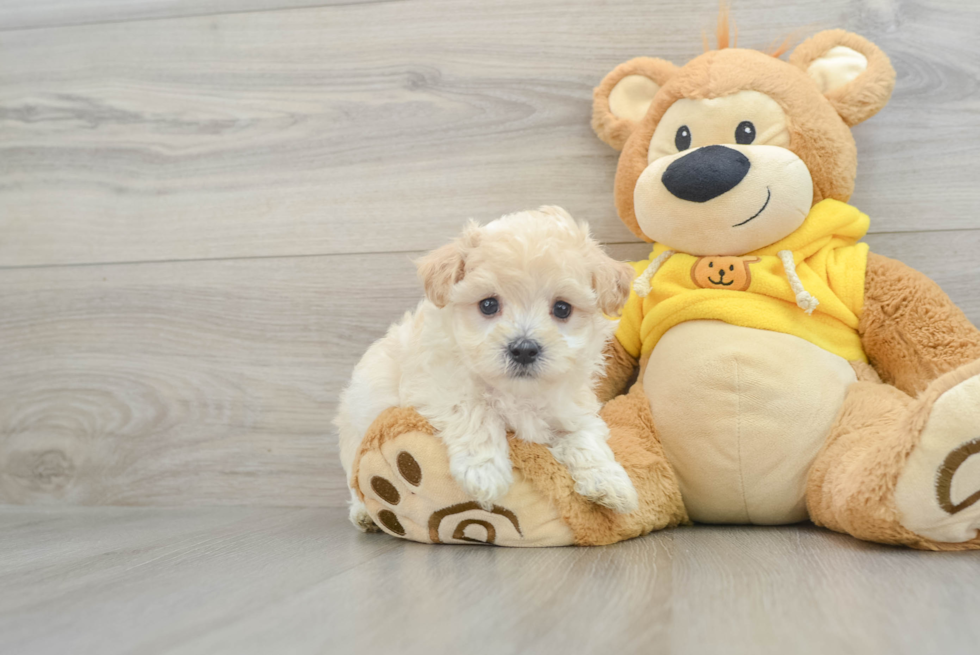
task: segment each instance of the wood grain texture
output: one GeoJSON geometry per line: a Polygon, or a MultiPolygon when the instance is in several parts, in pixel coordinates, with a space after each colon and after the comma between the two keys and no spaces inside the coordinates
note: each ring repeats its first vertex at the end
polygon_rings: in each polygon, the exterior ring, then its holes
{"type": "MultiPolygon", "coordinates": [[[[331,424],[339,392],[365,348],[422,297],[409,253],[389,254],[0,269],[0,503],[64,503],[88,505],[260,505],[341,506],[347,497],[331,424]]],[[[980,276],[980,231],[873,235],[872,249],[904,261],[935,278],[975,323],[980,324],[980,296],[974,287],[980,276]]],[[[616,258],[645,258],[649,246],[636,243],[609,247],[616,258]]]]}
{"type": "Polygon", "coordinates": [[[355,256],[6,270],[0,273],[0,413],[0,502],[63,502],[83,504],[207,504],[338,505],[346,492],[330,423],[338,393],[357,357],[419,296],[412,265],[404,255],[355,256]]]}
{"type": "MultiPolygon", "coordinates": [[[[635,243],[614,215],[611,192],[616,159],[588,127],[591,89],[612,66],[635,55],[659,55],[680,63],[701,52],[701,30],[712,28],[717,1],[502,0],[486,3],[445,0],[0,0],[0,653],[320,653],[324,652],[649,653],[957,654],[977,652],[980,561],[972,554],[928,554],[875,546],[806,526],[778,528],[687,527],[604,548],[521,550],[431,547],[355,532],[346,521],[346,495],[330,421],[341,388],[365,348],[421,296],[409,258],[450,239],[469,215],[482,220],[540,204],[560,204],[589,221],[617,258],[643,258],[649,246],[635,243]],[[81,505],[222,505],[226,507],[85,507],[81,505]]],[[[789,34],[840,26],[866,35],[891,55],[899,76],[895,96],[885,112],[855,130],[861,161],[854,204],[873,217],[871,247],[928,273],[980,325],[980,197],[975,172],[980,156],[980,6],[972,0],[736,1],[740,44],[762,47],[789,34]]]]}
{"type": "Polygon", "coordinates": [[[980,634],[974,611],[980,599],[980,560],[971,554],[932,554],[867,544],[805,525],[778,528],[708,527],[681,528],[603,548],[507,549],[483,547],[433,547],[355,532],[338,509],[0,508],[0,651],[28,655],[43,653],[254,653],[393,652],[424,655],[462,650],[471,653],[675,653],[899,655],[937,652],[952,655],[975,653],[980,634]]]}
{"type": "Polygon", "coordinates": [[[99,23],[162,19],[179,17],[267,11],[372,2],[387,2],[393,0],[0,0],[0,31],[33,29],[99,23]]]}
{"type": "MultiPolygon", "coordinates": [[[[439,243],[468,215],[484,220],[521,208],[558,203],[592,222],[603,241],[624,241],[629,236],[612,211],[612,184],[616,154],[598,141],[589,128],[591,88],[617,63],[643,53],[683,62],[701,51],[701,32],[715,20],[717,0],[680,3],[503,0],[492,3],[415,0],[0,32],[0,266],[426,250],[439,243]]],[[[926,4],[897,0],[870,3],[761,0],[736,6],[740,44],[763,47],[787,34],[840,26],[869,36],[891,56],[899,75],[894,100],[882,114],[856,129],[861,163],[854,203],[875,218],[874,232],[978,228],[975,166],[980,156],[980,62],[975,35],[980,29],[980,4],[950,0],[926,4]]]]}

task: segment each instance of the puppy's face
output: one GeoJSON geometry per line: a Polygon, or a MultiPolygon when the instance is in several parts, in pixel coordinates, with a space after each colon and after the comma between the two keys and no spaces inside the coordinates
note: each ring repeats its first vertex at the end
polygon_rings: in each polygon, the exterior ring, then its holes
{"type": "Polygon", "coordinates": [[[538,211],[508,215],[481,228],[472,223],[458,240],[421,259],[418,268],[429,298],[435,305],[450,309],[453,336],[466,363],[479,377],[495,385],[524,381],[553,382],[576,370],[594,373],[614,324],[602,314],[616,314],[627,299],[634,272],[630,266],[610,259],[589,236],[587,225],[574,222],[562,209],[546,207],[538,211]]]}

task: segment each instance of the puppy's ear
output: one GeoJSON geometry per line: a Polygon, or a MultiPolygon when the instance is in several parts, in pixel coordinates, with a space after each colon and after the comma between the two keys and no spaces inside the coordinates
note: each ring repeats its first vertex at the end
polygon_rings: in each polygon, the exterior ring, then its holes
{"type": "Polygon", "coordinates": [[[623,306],[629,298],[632,283],[636,274],[634,269],[630,264],[613,259],[596,245],[596,252],[593,258],[594,264],[592,279],[593,288],[597,296],[599,307],[603,313],[612,316],[618,316],[623,306]]]}
{"type": "Polygon", "coordinates": [[[453,242],[445,245],[416,260],[417,274],[424,287],[426,298],[440,309],[448,304],[450,292],[453,286],[465,277],[465,254],[467,250],[477,245],[479,238],[479,227],[472,221],[467,227],[462,236],[453,242]]]}
{"type": "Polygon", "coordinates": [[[453,285],[463,279],[465,272],[465,262],[455,242],[441,247],[416,260],[418,276],[423,285],[427,299],[440,308],[444,307],[448,302],[449,293],[453,285]]]}

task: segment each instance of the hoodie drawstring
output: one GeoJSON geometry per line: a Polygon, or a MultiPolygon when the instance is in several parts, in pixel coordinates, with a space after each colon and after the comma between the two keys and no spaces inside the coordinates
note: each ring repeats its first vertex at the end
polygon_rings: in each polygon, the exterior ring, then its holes
{"type": "Polygon", "coordinates": [[[804,288],[796,270],[795,263],[792,251],[788,250],[782,250],[777,253],[783,264],[783,266],[791,288],[795,295],[797,305],[809,315],[814,311],[819,304],[818,300],[804,288]]]}
{"type": "Polygon", "coordinates": [[[646,297],[651,291],[651,281],[653,277],[665,261],[675,253],[671,250],[666,250],[653,260],[652,260],[645,270],[637,277],[633,284],[633,288],[637,295],[642,298],[646,297]]]}
{"type": "MultiPolygon", "coordinates": [[[[805,289],[797,273],[792,250],[781,250],[777,254],[783,265],[788,281],[795,296],[796,304],[810,316],[819,304],[818,300],[805,289]]],[[[651,283],[652,279],[659,269],[675,252],[671,250],[666,250],[648,264],[646,268],[634,281],[633,288],[637,295],[642,298],[646,297],[651,291],[651,283]]]]}

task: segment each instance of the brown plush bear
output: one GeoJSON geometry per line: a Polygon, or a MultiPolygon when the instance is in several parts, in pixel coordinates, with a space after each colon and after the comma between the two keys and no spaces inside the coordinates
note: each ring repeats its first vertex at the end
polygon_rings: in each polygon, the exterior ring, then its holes
{"type": "Polygon", "coordinates": [[[612,449],[633,480],[640,497],[640,510],[623,516],[577,497],[570,477],[542,446],[510,440],[516,483],[499,505],[487,512],[464,495],[449,475],[446,451],[428,424],[409,408],[391,408],[376,421],[357,456],[352,480],[378,526],[393,535],[433,544],[476,542],[518,546],[609,543],[686,522],[777,524],[806,520],[868,540],[936,550],[980,548],[980,333],[934,282],[900,263],[871,253],[860,240],[868,229],[869,218],[847,204],[856,173],[856,147],[849,128],[877,113],[890,97],[895,74],[886,56],[868,40],[840,30],[822,32],[797,47],[787,62],[759,51],[729,48],[720,29],[719,47],[679,67],[660,59],[638,58],[617,66],[595,90],[593,126],[601,140],[622,151],[614,186],[619,217],[640,238],[654,244],[649,260],[635,263],[638,276],[609,355],[607,374],[600,387],[612,449]]]}

